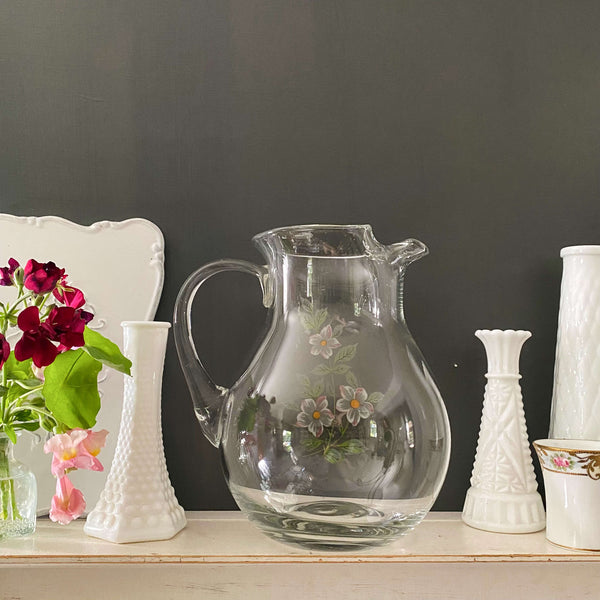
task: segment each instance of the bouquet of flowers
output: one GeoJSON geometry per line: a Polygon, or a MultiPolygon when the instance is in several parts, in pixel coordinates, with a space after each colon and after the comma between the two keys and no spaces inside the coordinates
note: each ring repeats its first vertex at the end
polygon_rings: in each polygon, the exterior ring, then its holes
{"type": "MultiPolygon", "coordinates": [[[[16,289],[16,298],[12,303],[0,301],[0,433],[16,444],[18,430],[36,431],[40,428],[54,434],[45,444],[44,451],[53,455],[51,471],[57,478],[56,493],[51,502],[50,519],[65,524],[81,515],[85,508],[84,496],[69,480],[68,473],[76,469],[104,470],[97,456],[105,442],[107,430],[92,431],[100,405],[98,375],[103,365],[130,375],[131,362],[123,356],[118,346],[88,326],[94,315],[84,308],[86,301],[83,292],[69,284],[65,270],[56,266],[53,262],[41,263],[31,259],[23,267],[12,257],[6,267],[0,268],[0,286],[10,286],[16,289]],[[9,341],[18,338],[11,349],[9,341]]],[[[15,505],[10,478],[0,479],[0,521],[7,518],[8,508],[15,505]]],[[[6,456],[0,451],[0,473],[7,473],[6,456]]]]}

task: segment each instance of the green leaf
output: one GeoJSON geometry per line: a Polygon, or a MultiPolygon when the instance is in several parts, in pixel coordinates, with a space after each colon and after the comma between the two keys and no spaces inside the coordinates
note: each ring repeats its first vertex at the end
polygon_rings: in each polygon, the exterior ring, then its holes
{"type": "Polygon", "coordinates": [[[90,329],[86,326],[84,332],[84,337],[85,345],[83,348],[90,356],[105,365],[129,376],[132,362],[124,356],[117,345],[96,331],[90,329]]]}
{"type": "Polygon", "coordinates": [[[316,449],[324,445],[326,443],[322,440],[311,436],[311,437],[307,438],[302,441],[302,445],[306,447],[307,449],[312,450],[316,449]]]}
{"type": "Polygon", "coordinates": [[[11,352],[2,369],[6,375],[6,379],[17,379],[26,380],[34,377],[32,369],[32,359],[20,362],[14,356],[14,352],[11,352]]]}
{"type": "Polygon", "coordinates": [[[353,344],[340,348],[334,357],[334,363],[336,364],[342,362],[349,362],[355,357],[357,349],[358,344],[353,344]]]}
{"type": "Polygon", "coordinates": [[[324,458],[330,463],[334,464],[341,461],[344,457],[343,453],[339,449],[331,447],[324,452],[324,458]]]}
{"type": "Polygon", "coordinates": [[[356,377],[352,371],[348,371],[346,374],[346,379],[349,385],[355,388],[359,387],[359,383],[356,377]]]}
{"type": "Polygon", "coordinates": [[[365,448],[361,441],[357,439],[351,439],[346,441],[339,444],[338,447],[343,449],[345,454],[360,454],[364,452],[365,448]]]}
{"type": "Polygon", "coordinates": [[[323,376],[327,375],[331,373],[332,373],[332,368],[327,365],[323,363],[318,365],[315,369],[313,369],[312,373],[316,375],[323,376]]]}
{"type": "Polygon", "coordinates": [[[3,430],[4,432],[11,441],[15,444],[17,443],[17,439],[15,431],[13,427],[7,424],[3,424],[3,430]]]}
{"type": "Polygon", "coordinates": [[[316,331],[320,331],[328,316],[328,312],[326,308],[325,309],[321,309],[316,312],[314,316],[314,328],[316,331]]]}
{"type": "Polygon", "coordinates": [[[343,331],[343,326],[339,324],[335,326],[335,327],[333,330],[333,337],[338,337],[343,331]]]}
{"type": "Polygon", "coordinates": [[[313,306],[312,301],[309,300],[304,298],[300,298],[300,305],[303,310],[311,314],[312,314],[313,310],[313,306]]]}
{"type": "Polygon", "coordinates": [[[317,398],[323,394],[324,390],[324,385],[322,381],[317,383],[311,388],[309,392],[309,396],[312,398],[317,398]]]}
{"type": "Polygon", "coordinates": [[[96,421],[96,416],[100,408],[100,398],[97,385],[97,377],[102,367],[101,363],[80,348],[76,350],[70,350],[58,355],[53,363],[45,368],[45,380],[43,391],[47,407],[58,421],[70,429],[77,427],[84,429],[92,428],[96,421]]]}
{"type": "Polygon", "coordinates": [[[299,375],[298,377],[301,384],[305,390],[306,390],[310,389],[311,383],[310,379],[305,375],[299,375]]]}
{"type": "Polygon", "coordinates": [[[376,404],[384,398],[383,394],[379,392],[375,392],[371,394],[370,394],[367,400],[373,404],[376,404]]]}
{"type": "Polygon", "coordinates": [[[350,370],[350,366],[345,364],[336,364],[331,370],[332,373],[337,374],[342,374],[346,373],[350,370]]]}

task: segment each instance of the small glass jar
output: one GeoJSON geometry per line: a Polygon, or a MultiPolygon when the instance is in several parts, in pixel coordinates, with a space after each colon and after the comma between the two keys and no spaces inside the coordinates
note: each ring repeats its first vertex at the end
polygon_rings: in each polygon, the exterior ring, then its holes
{"type": "Polygon", "coordinates": [[[37,493],[37,486],[35,477],[29,468],[15,459],[13,455],[14,445],[5,434],[0,433],[0,540],[12,537],[19,537],[31,534],[35,531],[36,521],[37,493]]]}

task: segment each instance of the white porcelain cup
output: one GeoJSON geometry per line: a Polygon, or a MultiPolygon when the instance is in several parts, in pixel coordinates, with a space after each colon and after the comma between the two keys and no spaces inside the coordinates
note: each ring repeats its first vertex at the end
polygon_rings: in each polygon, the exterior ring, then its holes
{"type": "Polygon", "coordinates": [[[533,442],[542,468],[545,487],[547,524],[546,536],[549,541],[560,546],[581,550],[600,551],[600,441],[551,439],[544,439],[533,442]]]}

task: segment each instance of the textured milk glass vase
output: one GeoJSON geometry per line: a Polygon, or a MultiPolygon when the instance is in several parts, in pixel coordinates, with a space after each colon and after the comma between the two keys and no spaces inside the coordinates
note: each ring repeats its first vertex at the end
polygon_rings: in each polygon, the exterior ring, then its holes
{"type": "Polygon", "coordinates": [[[88,515],[84,530],[88,535],[119,543],[158,540],[171,538],[185,526],[186,521],[184,512],[177,500],[170,482],[164,453],[161,423],[161,385],[169,322],[123,322],[124,340],[124,353],[132,362],[131,377],[125,376],[123,410],[115,454],[105,487],[94,510],[88,515]]]}
{"type": "Polygon", "coordinates": [[[600,440],[600,246],[585,245],[562,248],[560,255],[563,259],[563,271],[559,312],[551,419],[549,438],[600,440]]]}
{"type": "Polygon", "coordinates": [[[413,529],[431,508],[445,477],[450,449],[450,430],[444,405],[423,358],[407,328],[403,308],[403,279],[408,265],[428,252],[422,243],[412,239],[387,246],[378,243],[368,225],[311,225],[281,228],[258,235],[253,239],[265,257],[266,267],[235,260],[216,261],[199,269],[184,283],[176,303],[174,331],[179,356],[203,431],[215,446],[221,446],[227,480],[237,504],[258,527],[275,539],[321,549],[350,549],[385,543],[413,529]],[[234,269],[255,275],[263,288],[263,304],[270,309],[270,329],[247,370],[230,390],[214,384],[202,366],[191,339],[191,302],[200,285],[213,274],[234,269]]]}
{"type": "Polygon", "coordinates": [[[520,385],[519,358],[522,346],[531,335],[530,331],[498,330],[478,330],[475,334],[484,344],[488,362],[487,382],[485,390],[480,431],[470,488],[467,493],[462,517],[465,523],[475,528],[502,533],[524,533],[538,531],[545,527],[545,514],[541,497],[537,490],[537,484],[527,432],[520,385]]]}
{"type": "Polygon", "coordinates": [[[15,459],[13,455],[14,445],[4,433],[0,433],[0,540],[7,538],[24,536],[35,532],[36,522],[37,489],[35,476],[28,467],[15,459]]]}

